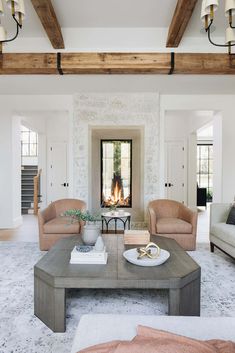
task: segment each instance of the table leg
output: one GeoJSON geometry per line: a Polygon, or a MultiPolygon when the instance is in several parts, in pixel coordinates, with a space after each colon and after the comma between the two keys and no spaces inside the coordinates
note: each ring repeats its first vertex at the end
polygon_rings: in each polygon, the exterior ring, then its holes
{"type": "Polygon", "coordinates": [[[130,231],[130,219],[131,219],[129,215],[128,220],[128,228],[130,231]]]}
{"type": "Polygon", "coordinates": [[[200,316],[200,276],[199,278],[191,282],[184,287],[179,289],[169,289],[169,300],[168,309],[169,315],[182,316],[200,316]]]}
{"type": "Polygon", "coordinates": [[[102,217],[102,234],[104,231],[104,221],[102,217]]]}
{"type": "Polygon", "coordinates": [[[117,234],[117,219],[115,217],[115,234],[117,234]]]}
{"type": "Polygon", "coordinates": [[[55,288],[49,285],[37,277],[34,277],[34,314],[46,325],[54,332],[65,332],[66,328],[66,303],[65,288],[55,288]]]}

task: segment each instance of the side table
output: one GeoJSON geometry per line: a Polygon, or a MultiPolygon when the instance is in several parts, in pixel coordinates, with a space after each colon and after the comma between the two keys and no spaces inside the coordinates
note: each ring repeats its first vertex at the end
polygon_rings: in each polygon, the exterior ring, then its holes
{"type": "Polygon", "coordinates": [[[116,212],[110,212],[102,213],[101,217],[102,223],[102,234],[104,231],[104,223],[106,227],[106,233],[108,233],[109,227],[109,223],[113,221],[114,221],[115,227],[115,235],[117,232],[117,222],[120,221],[123,223],[124,232],[127,224],[129,231],[130,229],[131,214],[128,212],[119,213],[118,211],[116,212]]]}

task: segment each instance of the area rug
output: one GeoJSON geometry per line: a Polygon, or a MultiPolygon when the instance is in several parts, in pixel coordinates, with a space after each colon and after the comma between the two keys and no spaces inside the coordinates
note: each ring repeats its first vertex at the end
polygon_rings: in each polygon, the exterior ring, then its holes
{"type": "MultiPolygon", "coordinates": [[[[81,316],[90,313],[121,314],[163,315],[167,314],[167,291],[141,290],[69,290],[67,301],[67,333],[55,334],[33,315],[33,266],[45,253],[38,251],[38,244],[34,243],[8,242],[0,242],[0,353],[66,353],[70,352],[75,331],[81,316]]],[[[217,250],[214,255],[210,253],[207,245],[199,244],[197,251],[189,253],[202,268],[202,283],[201,316],[235,316],[235,261],[217,250]]]]}

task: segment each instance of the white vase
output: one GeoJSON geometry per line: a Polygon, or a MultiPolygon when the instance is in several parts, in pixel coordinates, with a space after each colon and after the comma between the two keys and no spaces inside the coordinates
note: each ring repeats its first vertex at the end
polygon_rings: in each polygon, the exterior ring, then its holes
{"type": "Polygon", "coordinates": [[[88,224],[83,227],[82,235],[82,239],[84,243],[84,244],[89,245],[93,245],[96,243],[97,239],[101,233],[99,225],[93,224],[88,224]]]}

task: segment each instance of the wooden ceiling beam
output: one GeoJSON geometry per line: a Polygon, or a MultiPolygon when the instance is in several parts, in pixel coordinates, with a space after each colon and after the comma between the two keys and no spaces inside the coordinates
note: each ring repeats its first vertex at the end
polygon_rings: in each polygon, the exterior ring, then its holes
{"type": "MultiPolygon", "coordinates": [[[[59,61],[56,53],[5,53],[0,55],[0,75],[7,75],[14,74],[18,75],[37,74],[54,75],[59,74],[60,68],[64,74],[169,74],[172,68],[171,53],[62,53],[59,61]]],[[[235,74],[235,59],[227,54],[223,54],[187,53],[175,53],[173,74],[179,74],[222,75],[235,74]]]]}
{"type": "Polygon", "coordinates": [[[177,3],[171,23],[169,28],[167,42],[166,47],[178,47],[184,34],[188,24],[192,15],[197,2],[197,0],[178,0],[177,3]]]}
{"type": "Polygon", "coordinates": [[[57,17],[52,4],[50,0],[31,0],[33,6],[42,24],[53,47],[53,48],[58,49],[64,49],[65,47],[60,25],[59,24],[57,17]]]}

